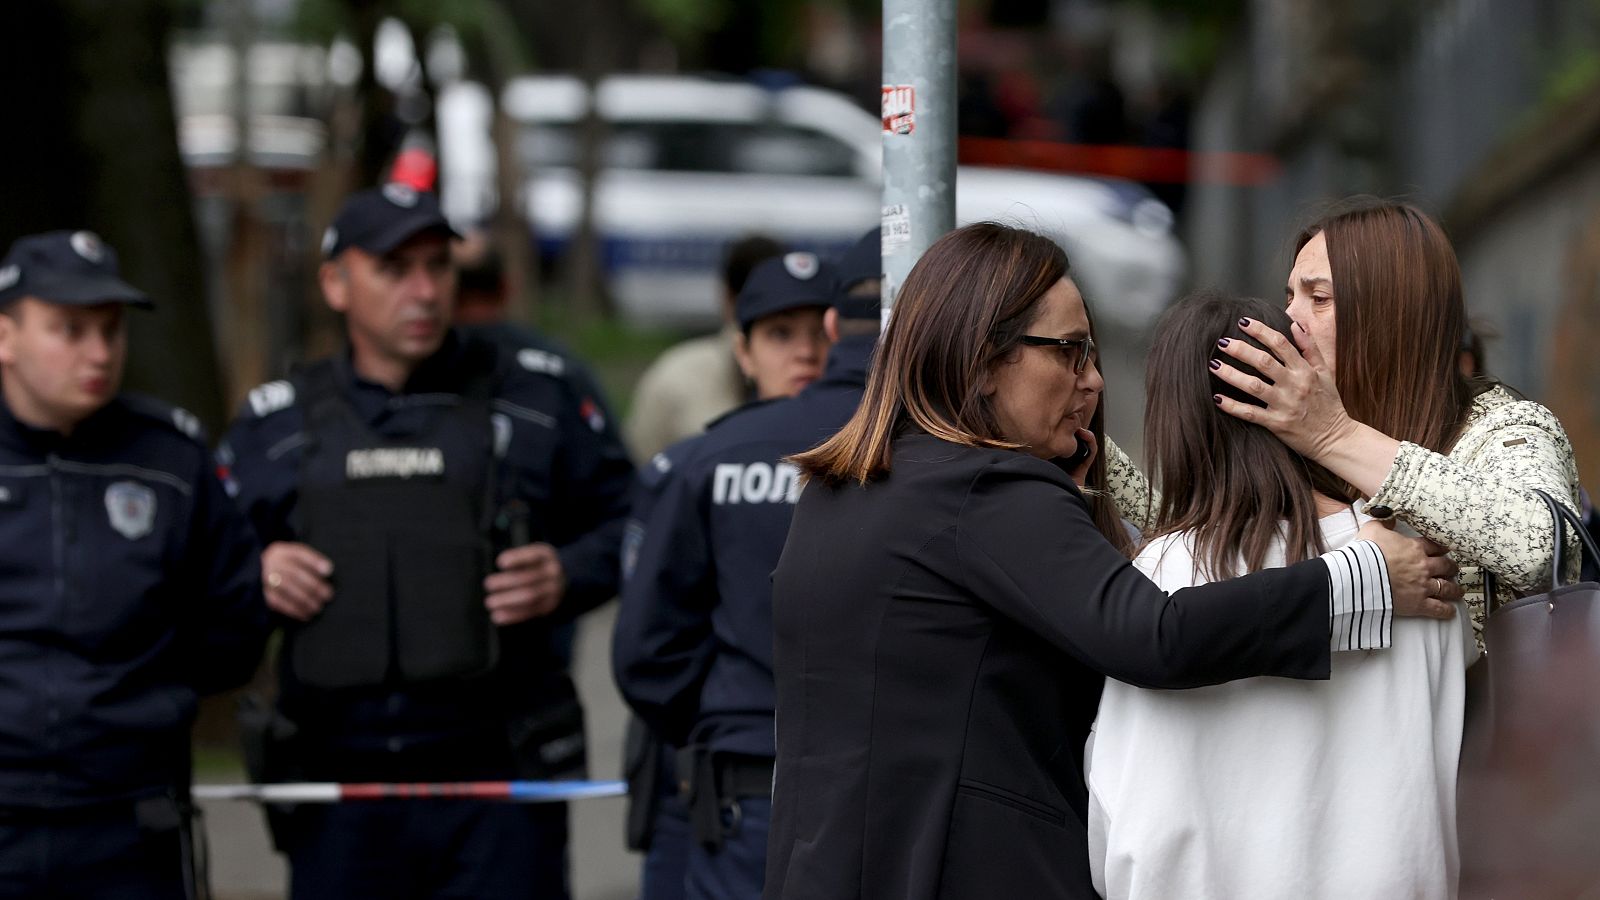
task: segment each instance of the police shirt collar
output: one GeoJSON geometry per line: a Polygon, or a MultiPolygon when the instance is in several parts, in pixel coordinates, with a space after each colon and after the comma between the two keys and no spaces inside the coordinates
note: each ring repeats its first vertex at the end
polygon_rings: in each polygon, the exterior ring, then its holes
{"type": "Polygon", "coordinates": [[[16,418],[2,396],[0,396],[0,438],[18,448],[38,454],[70,450],[76,447],[93,445],[118,419],[122,406],[120,396],[115,397],[75,426],[70,435],[46,428],[38,428],[16,418]]]}
{"type": "Polygon", "coordinates": [[[878,339],[877,333],[844,336],[830,349],[823,376],[816,384],[841,384],[864,386],[878,339]]]}
{"type": "MultiPolygon", "coordinates": [[[[409,377],[399,393],[406,394],[455,389],[456,373],[463,349],[463,344],[457,327],[452,327],[447,330],[439,348],[433,355],[422,361],[409,377]]],[[[348,387],[381,391],[386,395],[391,393],[387,387],[365,379],[354,369],[353,348],[347,340],[343,352],[335,359],[340,383],[348,387]]]]}

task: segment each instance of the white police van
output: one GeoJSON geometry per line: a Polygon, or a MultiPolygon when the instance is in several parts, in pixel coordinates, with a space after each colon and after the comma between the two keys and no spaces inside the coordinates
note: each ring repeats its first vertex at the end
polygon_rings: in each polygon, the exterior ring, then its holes
{"type": "MultiPolygon", "coordinates": [[[[519,127],[518,153],[527,178],[523,200],[543,255],[558,254],[574,233],[582,207],[578,127],[593,101],[607,129],[593,207],[607,285],[620,313],[632,322],[704,327],[717,321],[717,272],[725,244],[750,232],[766,233],[798,249],[829,252],[844,248],[881,220],[881,122],[839,93],[801,85],[771,90],[748,82],[689,76],[614,75],[601,80],[593,97],[579,79],[563,76],[523,77],[506,86],[502,108],[519,127]]],[[[1133,328],[1147,324],[1179,292],[1186,264],[1168,209],[1140,185],[1126,181],[981,167],[960,167],[957,180],[957,222],[997,219],[1050,234],[1068,251],[1080,286],[1101,318],[1133,328]]],[[[493,171],[489,103],[482,87],[465,83],[447,89],[439,99],[441,189],[447,212],[460,221],[481,216],[492,201],[493,171]]]]}

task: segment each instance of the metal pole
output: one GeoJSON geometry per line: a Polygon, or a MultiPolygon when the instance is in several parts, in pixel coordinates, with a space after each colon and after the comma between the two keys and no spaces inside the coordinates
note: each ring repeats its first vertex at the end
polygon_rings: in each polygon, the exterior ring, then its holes
{"type": "Polygon", "coordinates": [[[953,228],[956,172],[956,0],[883,0],[883,157],[884,179],[882,206],[883,310],[885,323],[905,276],[931,243],[953,228]]]}

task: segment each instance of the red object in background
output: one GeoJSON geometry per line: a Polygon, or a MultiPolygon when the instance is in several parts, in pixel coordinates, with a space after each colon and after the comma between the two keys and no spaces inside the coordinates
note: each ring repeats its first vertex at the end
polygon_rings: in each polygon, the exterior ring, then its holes
{"type": "Polygon", "coordinates": [[[438,172],[437,163],[432,154],[422,148],[412,148],[401,151],[397,156],[390,171],[389,182],[404,184],[418,191],[427,192],[435,192],[438,172]]]}
{"type": "Polygon", "coordinates": [[[1148,183],[1207,183],[1234,186],[1251,186],[1269,183],[1279,178],[1281,166],[1276,158],[1268,154],[1204,151],[1124,145],[1094,145],[1028,140],[963,137],[958,140],[958,161],[964,164],[1027,168],[1116,177],[1148,183]]]}

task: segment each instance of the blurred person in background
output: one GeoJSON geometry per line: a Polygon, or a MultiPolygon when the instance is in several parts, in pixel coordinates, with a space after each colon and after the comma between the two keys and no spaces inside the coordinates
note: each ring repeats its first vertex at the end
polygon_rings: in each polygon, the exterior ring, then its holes
{"type": "Polygon", "coordinates": [[[795,253],[757,265],[739,298],[738,318],[748,333],[740,362],[763,398],[713,423],[704,435],[673,445],[643,468],[637,528],[624,555],[629,564],[614,640],[613,666],[623,697],[667,748],[677,748],[676,778],[665,780],[661,808],[675,815],[673,843],[647,859],[646,896],[755,900],[762,894],[774,753],[770,583],[800,486],[787,456],[825,440],[856,408],[878,330],[880,265],[875,230],[844,259],[839,274],[810,254],[795,253]],[[762,349],[762,324],[799,314],[815,319],[832,344],[821,378],[805,384],[782,357],[762,349]],[[674,782],[687,784],[687,796],[671,797],[674,782]]]}
{"type": "MultiPolygon", "coordinates": [[[[344,316],[348,342],[344,352],[253,390],[225,440],[232,489],[266,544],[261,563],[267,602],[284,626],[278,706],[267,779],[348,782],[492,781],[573,777],[585,772],[583,721],[561,637],[563,625],[614,595],[630,463],[598,412],[598,404],[571,381],[566,359],[548,350],[511,347],[455,329],[456,270],[450,255],[452,232],[433,195],[393,183],[349,196],[325,234],[319,283],[328,306],[344,316]]],[[[292,897],[567,897],[567,806],[468,800],[395,800],[297,807],[279,819],[278,845],[290,856],[292,897]]]]}
{"type": "Polygon", "coordinates": [[[722,289],[721,308],[725,326],[717,333],[687,340],[665,351],[641,376],[634,393],[624,433],[636,459],[645,460],[679,440],[700,433],[708,423],[743,403],[753,395],[735,355],[740,333],[735,312],[736,300],[752,270],[763,261],[783,254],[782,246],[766,236],[751,235],[731,243],[726,250],[721,277],[722,289]]]}
{"type": "MultiPolygon", "coordinates": [[[[1456,775],[1462,740],[1466,665],[1477,656],[1464,606],[1451,620],[1394,619],[1387,652],[1333,653],[1330,681],[1254,678],[1186,691],[1149,690],[1111,679],[1105,683],[1089,749],[1089,856],[1096,889],[1106,898],[1454,897],[1457,876],[1456,775]]],[[[1287,338],[1292,322],[1280,305],[1208,292],[1187,297],[1164,315],[1152,340],[1146,382],[1145,440],[1160,498],[1150,538],[1133,563],[1168,593],[1294,562],[1349,544],[1367,519],[1336,495],[1340,483],[1324,469],[1301,458],[1266,430],[1221,413],[1211,397],[1219,393],[1253,405],[1253,397],[1217,379],[1206,364],[1222,354],[1218,339],[1251,342],[1238,325],[1242,317],[1261,322],[1287,338]]]]}
{"type": "Polygon", "coordinates": [[[190,734],[199,695],[241,685],[252,675],[268,634],[255,537],[225,493],[195,417],[180,409],[119,391],[127,350],[126,306],[151,308],[149,297],[120,279],[116,253],[91,232],[60,231],[20,238],[0,262],[0,584],[5,600],[0,605],[0,897],[174,900],[199,896],[204,888],[191,841],[190,734]]]}

